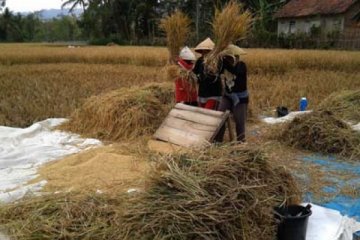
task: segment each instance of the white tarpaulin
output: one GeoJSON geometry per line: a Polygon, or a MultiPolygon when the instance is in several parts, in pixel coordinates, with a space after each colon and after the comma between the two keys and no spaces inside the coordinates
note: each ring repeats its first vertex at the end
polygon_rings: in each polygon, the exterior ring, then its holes
{"type": "Polygon", "coordinates": [[[357,124],[352,126],[352,127],[355,131],[359,131],[360,133],[360,123],[357,124]]]}
{"type": "Polygon", "coordinates": [[[271,117],[266,117],[261,120],[264,122],[270,124],[275,124],[288,122],[293,120],[295,117],[310,113],[313,111],[293,111],[295,112],[291,112],[287,115],[283,117],[277,117],[279,118],[271,117]]]}
{"type": "MultiPolygon", "coordinates": [[[[295,117],[310,113],[312,112],[311,110],[309,111],[297,111],[291,112],[287,115],[283,117],[267,117],[260,119],[264,122],[268,124],[275,124],[284,123],[292,121],[295,117]]],[[[347,122],[352,128],[353,130],[358,131],[360,132],[360,123],[354,125],[348,122],[347,122]]]]}
{"type": "Polygon", "coordinates": [[[39,166],[47,162],[61,158],[67,155],[75,153],[101,144],[100,140],[92,139],[82,139],[79,135],[53,130],[54,127],[66,121],[66,119],[48,119],[44,121],[36,123],[29,127],[24,129],[5,127],[0,127],[0,202],[10,202],[18,199],[22,197],[28,192],[39,191],[46,183],[46,181],[30,185],[26,185],[27,182],[37,177],[36,172],[39,166]]]}
{"type": "MultiPolygon", "coordinates": [[[[309,219],[306,238],[308,240],[353,240],[353,233],[360,231],[360,223],[356,222],[354,219],[343,216],[337,211],[312,204],[312,214],[309,219]]],[[[307,204],[304,204],[305,207],[307,204]]]]}

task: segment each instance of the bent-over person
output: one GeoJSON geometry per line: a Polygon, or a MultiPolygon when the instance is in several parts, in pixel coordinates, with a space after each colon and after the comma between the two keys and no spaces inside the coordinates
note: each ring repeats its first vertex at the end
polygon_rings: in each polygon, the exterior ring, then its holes
{"type": "MultiPolygon", "coordinates": [[[[249,95],[247,87],[247,68],[245,63],[239,59],[241,54],[246,54],[242,49],[234,45],[230,45],[222,54],[223,69],[222,70],[222,76],[224,83],[224,94],[221,100],[218,110],[223,111],[230,110],[233,114],[236,126],[236,133],[238,142],[245,142],[245,125],[247,116],[247,112],[249,100],[249,95]]],[[[218,142],[222,142],[224,137],[225,129],[225,124],[220,130],[218,135],[216,139],[218,142]]]]}

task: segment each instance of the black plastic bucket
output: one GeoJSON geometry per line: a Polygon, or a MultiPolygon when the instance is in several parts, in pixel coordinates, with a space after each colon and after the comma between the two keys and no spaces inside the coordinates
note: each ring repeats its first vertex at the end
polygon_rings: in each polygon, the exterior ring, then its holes
{"type": "Polygon", "coordinates": [[[275,218],[278,223],[278,227],[277,238],[279,240],[306,240],[306,234],[309,216],[313,213],[310,211],[311,205],[305,207],[298,205],[292,205],[284,207],[277,207],[273,210],[275,210],[275,218]]]}

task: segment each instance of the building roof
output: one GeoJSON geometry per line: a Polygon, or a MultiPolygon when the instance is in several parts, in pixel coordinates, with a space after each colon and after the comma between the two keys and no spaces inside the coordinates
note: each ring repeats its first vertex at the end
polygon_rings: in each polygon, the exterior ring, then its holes
{"type": "Polygon", "coordinates": [[[281,8],[274,16],[278,18],[301,17],[317,15],[330,15],[343,13],[347,11],[352,5],[359,0],[291,0],[281,8]]]}

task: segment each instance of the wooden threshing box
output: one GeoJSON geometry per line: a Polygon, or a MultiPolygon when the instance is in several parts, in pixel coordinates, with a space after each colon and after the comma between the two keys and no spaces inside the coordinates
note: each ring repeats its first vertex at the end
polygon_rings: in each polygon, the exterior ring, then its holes
{"type": "Polygon", "coordinates": [[[212,142],[222,126],[224,125],[229,116],[229,111],[223,112],[200,108],[178,103],[170,112],[160,127],[154,135],[154,138],[177,145],[185,147],[202,147],[212,142]]]}

